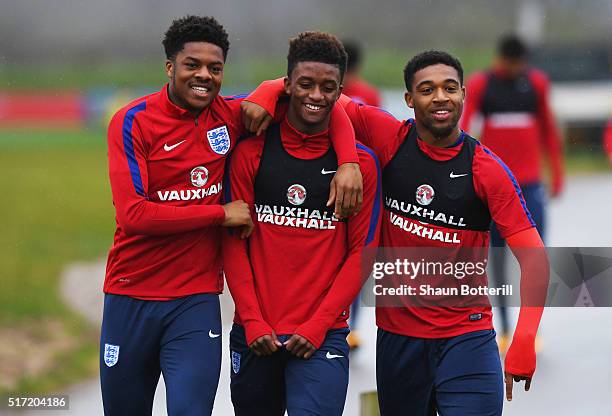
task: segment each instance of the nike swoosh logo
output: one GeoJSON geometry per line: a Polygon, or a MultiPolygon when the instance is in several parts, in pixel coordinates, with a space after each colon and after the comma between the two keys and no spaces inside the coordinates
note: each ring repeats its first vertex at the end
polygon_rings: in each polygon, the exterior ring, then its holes
{"type": "Polygon", "coordinates": [[[454,172],[451,172],[450,174],[450,178],[456,178],[465,176],[469,175],[467,173],[463,174],[454,174],[454,172]]]}
{"type": "Polygon", "coordinates": [[[321,171],[321,174],[324,175],[334,173],[336,172],[336,170],[332,170],[328,171],[323,168],[321,171]]]}
{"type": "Polygon", "coordinates": [[[338,355],[332,354],[328,351],[326,354],[326,358],[329,359],[341,358],[345,356],[341,355],[338,355]]]}
{"type": "Polygon", "coordinates": [[[164,143],[164,150],[167,151],[167,152],[172,150],[180,145],[186,141],[186,140],[187,139],[183,140],[170,146],[166,143],[165,145],[164,143]]]}
{"type": "Polygon", "coordinates": [[[211,331],[213,330],[209,330],[209,332],[208,336],[211,338],[216,338],[220,336],[222,334],[215,334],[211,331]]]}

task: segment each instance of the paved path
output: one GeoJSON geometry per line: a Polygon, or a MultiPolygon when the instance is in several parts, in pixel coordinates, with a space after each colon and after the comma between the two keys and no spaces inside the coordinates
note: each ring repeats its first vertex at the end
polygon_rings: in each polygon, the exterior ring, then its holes
{"type": "MultiPolygon", "coordinates": [[[[609,391],[612,384],[612,332],[610,328],[612,320],[612,308],[554,308],[546,310],[542,324],[543,349],[538,358],[538,369],[530,392],[516,390],[513,402],[505,404],[505,415],[597,415],[612,414],[612,396],[609,391]]],[[[549,246],[612,246],[612,174],[599,176],[570,178],[563,198],[551,203],[549,221],[549,246]]],[[[102,303],[101,289],[104,269],[103,262],[92,264],[76,264],[67,268],[61,292],[68,294],[80,293],[80,296],[66,296],[67,302],[86,316],[94,325],[99,326],[102,303]]],[[[364,345],[351,359],[349,391],[344,415],[359,416],[359,394],[375,389],[374,357],[375,353],[375,332],[373,308],[362,309],[360,326],[362,334],[367,335],[364,345]]],[[[233,308],[230,297],[223,294],[222,303],[224,352],[221,378],[214,412],[215,416],[232,415],[229,391],[228,335],[233,308]]],[[[71,412],[53,412],[53,416],[102,414],[101,400],[98,380],[94,379],[70,389],[71,412]]],[[[160,382],[156,396],[154,415],[165,415],[164,382],[160,382]]],[[[32,412],[31,416],[40,416],[42,412],[32,412]]]]}

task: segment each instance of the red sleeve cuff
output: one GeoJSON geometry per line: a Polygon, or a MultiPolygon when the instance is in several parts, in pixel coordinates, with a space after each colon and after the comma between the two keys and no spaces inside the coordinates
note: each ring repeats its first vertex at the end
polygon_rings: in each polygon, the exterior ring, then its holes
{"type": "Polygon", "coordinates": [[[323,328],[314,326],[311,324],[307,323],[298,327],[294,332],[305,338],[317,349],[319,349],[324,341],[327,330],[327,328],[323,328]]]}
{"type": "Polygon", "coordinates": [[[348,163],[355,163],[359,165],[359,159],[358,157],[356,158],[349,157],[345,158],[339,158],[338,161],[338,166],[348,163]]]}
{"type": "Polygon", "coordinates": [[[535,359],[535,351],[533,354],[533,360],[529,362],[527,358],[525,357],[519,360],[513,358],[507,354],[504,365],[505,370],[504,371],[511,374],[519,376],[532,378],[536,368],[535,359]]]}
{"type": "Polygon", "coordinates": [[[243,323],[245,330],[247,345],[249,346],[255,341],[262,336],[272,334],[273,330],[270,326],[263,322],[255,321],[247,323],[243,323]]]}
{"type": "Polygon", "coordinates": [[[221,225],[225,220],[225,211],[222,205],[215,205],[216,209],[215,208],[214,219],[214,225],[221,225]]]}
{"type": "Polygon", "coordinates": [[[504,364],[505,372],[512,374],[531,378],[535,372],[536,368],[535,335],[533,336],[517,333],[516,332],[521,330],[517,328],[515,332],[512,342],[506,354],[504,364]]]}

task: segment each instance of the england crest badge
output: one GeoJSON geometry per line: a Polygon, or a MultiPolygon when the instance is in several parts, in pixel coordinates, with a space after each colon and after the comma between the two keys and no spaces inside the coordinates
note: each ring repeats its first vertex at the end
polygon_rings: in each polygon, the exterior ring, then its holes
{"type": "Polygon", "coordinates": [[[118,361],[120,348],[118,345],[114,345],[106,343],[105,342],[104,355],[104,361],[107,366],[110,367],[114,366],[118,361]]]}
{"type": "Polygon", "coordinates": [[[228,130],[226,126],[223,126],[207,131],[207,138],[212,149],[216,153],[220,155],[224,155],[229,151],[231,142],[228,130]]]}
{"type": "Polygon", "coordinates": [[[231,357],[232,369],[235,374],[238,374],[240,370],[241,355],[238,353],[234,351],[231,352],[231,357]]]}

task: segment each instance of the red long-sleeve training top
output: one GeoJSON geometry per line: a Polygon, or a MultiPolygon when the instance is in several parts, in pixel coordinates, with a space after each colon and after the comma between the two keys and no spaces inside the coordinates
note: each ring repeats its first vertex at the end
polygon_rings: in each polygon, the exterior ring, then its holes
{"type": "MultiPolygon", "coordinates": [[[[428,212],[429,206],[415,206],[401,214],[406,206],[388,196],[383,182],[383,207],[381,233],[381,247],[488,247],[489,241],[488,227],[480,230],[466,229],[461,226],[461,220],[455,217],[453,221],[446,212],[428,212]],[[445,214],[442,221],[431,221],[439,214],[445,214]],[[416,218],[407,214],[415,212],[423,217],[416,218]],[[450,225],[440,225],[444,221],[450,225]]],[[[471,176],[476,198],[480,200],[498,227],[503,237],[510,236],[534,226],[517,182],[508,168],[497,156],[483,145],[477,144],[475,149],[471,166],[467,166],[465,171],[450,171],[445,174],[448,182],[460,180],[466,174],[471,176]]],[[[377,307],[377,324],[380,328],[402,335],[426,338],[444,338],[482,329],[492,329],[491,307],[468,308],[414,307],[377,307]],[[471,316],[477,316],[478,320],[471,320],[471,316]]],[[[372,148],[379,158],[385,182],[385,169],[396,156],[415,121],[411,120],[403,122],[397,120],[390,114],[375,107],[357,104],[344,97],[341,100],[354,126],[357,138],[372,148]]],[[[418,149],[427,158],[437,161],[450,161],[459,155],[464,145],[463,139],[448,149],[429,145],[417,138],[418,149]]],[[[425,184],[433,172],[415,171],[413,177],[425,184]]],[[[434,170],[439,171],[446,169],[440,164],[434,170]]],[[[395,179],[408,182],[410,177],[395,179]]]]}
{"type": "Polygon", "coordinates": [[[243,199],[254,207],[252,212],[255,229],[248,240],[239,240],[238,233],[224,232],[224,258],[226,278],[236,305],[235,322],[244,325],[248,344],[273,330],[278,334],[300,334],[318,348],[321,344],[327,331],[332,328],[346,327],[349,306],[358,293],[362,283],[361,275],[362,249],[367,246],[375,247],[378,242],[381,185],[379,181],[379,167],[373,152],[361,144],[357,145],[364,187],[364,199],[362,211],[344,222],[331,219],[332,210],[303,208],[312,194],[313,183],[330,175],[334,168],[332,163],[320,165],[317,161],[327,154],[330,142],[327,131],[310,137],[300,133],[285,120],[280,127],[282,150],[265,154],[263,137],[248,138],[239,144],[229,163],[229,184],[224,191],[234,199],[243,199]],[[267,174],[262,178],[262,168],[282,166],[276,175],[267,174]],[[304,166],[296,171],[294,164],[309,160],[304,166]],[[276,192],[254,191],[279,186],[276,192]],[[293,184],[287,188],[276,184],[282,181],[293,184]],[[284,177],[290,171],[297,177],[284,177]]]}

